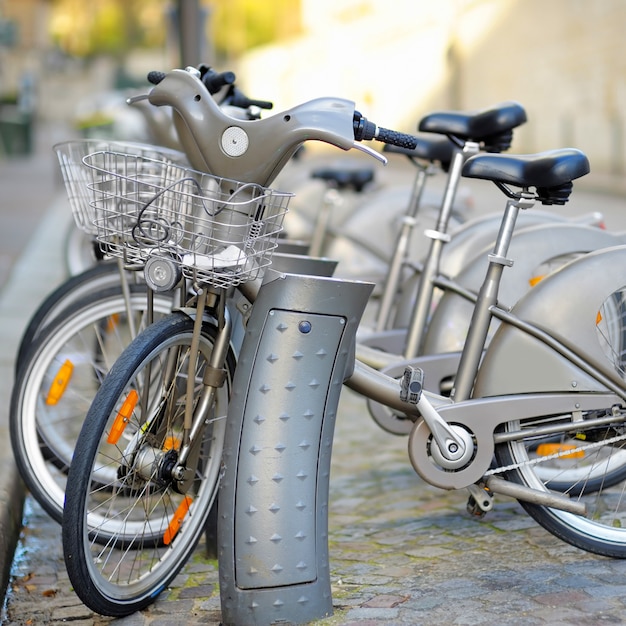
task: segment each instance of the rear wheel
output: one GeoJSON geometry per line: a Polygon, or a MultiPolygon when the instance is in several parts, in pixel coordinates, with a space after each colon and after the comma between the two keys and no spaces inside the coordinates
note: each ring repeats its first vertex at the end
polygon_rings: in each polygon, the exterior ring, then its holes
{"type": "MultiPolygon", "coordinates": [[[[219,481],[226,415],[235,359],[231,351],[224,366],[225,380],[206,416],[204,428],[186,466],[185,480],[181,482],[172,475],[184,439],[183,427],[193,321],[181,313],[175,313],[156,323],[138,337],[114,366],[101,387],[89,411],[79,438],[70,471],[63,525],[63,547],[69,577],[79,597],[91,609],[103,615],[124,616],[148,606],[185,564],[202,533],[216,496],[219,481]]],[[[213,325],[204,323],[198,358],[192,368],[195,378],[194,409],[199,399],[207,363],[211,355],[217,332],[213,325]]]]}
{"type": "Polygon", "coordinates": [[[505,432],[519,432],[519,438],[496,447],[496,456],[501,467],[508,468],[507,479],[543,491],[559,491],[586,505],[588,516],[581,516],[544,506],[522,501],[521,505],[538,523],[560,539],[589,552],[616,558],[626,558],[626,448],[626,413],[622,407],[618,410],[610,408],[602,416],[597,413],[585,415],[585,419],[572,422],[573,428],[567,439],[556,441],[538,440],[531,430],[540,422],[543,426],[548,419],[555,423],[561,420],[571,421],[571,416],[512,422],[505,424],[505,432]],[[589,419],[613,415],[615,419],[610,424],[602,426],[589,426],[589,419]],[[540,446],[550,446],[541,452],[540,446]]]}

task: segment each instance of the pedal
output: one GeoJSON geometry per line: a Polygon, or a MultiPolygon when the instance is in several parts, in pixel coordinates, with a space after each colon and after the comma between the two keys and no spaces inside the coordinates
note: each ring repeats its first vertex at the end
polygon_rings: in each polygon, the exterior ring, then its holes
{"type": "Polygon", "coordinates": [[[415,405],[419,402],[423,389],[424,373],[422,369],[409,366],[404,369],[404,373],[401,381],[400,398],[403,401],[415,405]]]}
{"type": "Polygon", "coordinates": [[[473,484],[467,487],[467,488],[470,493],[466,507],[469,514],[475,517],[484,517],[486,513],[493,508],[493,501],[494,497],[492,492],[488,488],[473,484]]]}

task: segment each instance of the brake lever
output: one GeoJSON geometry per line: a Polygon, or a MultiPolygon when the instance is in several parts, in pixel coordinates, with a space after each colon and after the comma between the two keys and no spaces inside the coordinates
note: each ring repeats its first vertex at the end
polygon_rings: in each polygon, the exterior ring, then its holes
{"type": "Polygon", "coordinates": [[[138,95],[130,97],[126,99],[126,104],[131,105],[137,102],[149,99],[149,94],[141,94],[143,95],[138,95]]]}
{"type": "Polygon", "coordinates": [[[379,161],[384,165],[387,165],[388,159],[383,155],[377,151],[367,146],[355,141],[353,145],[354,148],[363,152],[371,156],[379,161]]]}

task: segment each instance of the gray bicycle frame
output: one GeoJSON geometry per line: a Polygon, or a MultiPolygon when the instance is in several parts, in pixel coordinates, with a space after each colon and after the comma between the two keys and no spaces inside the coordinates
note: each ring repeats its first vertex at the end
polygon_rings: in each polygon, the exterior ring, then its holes
{"type": "MultiPolygon", "coordinates": [[[[469,331],[472,313],[477,301],[477,295],[486,271],[489,249],[485,249],[453,280],[435,279],[434,285],[442,288],[444,292],[430,320],[424,341],[423,354],[414,358],[404,359],[400,355],[378,350],[372,351],[359,344],[356,356],[392,377],[402,376],[406,366],[419,367],[426,372],[425,388],[435,393],[441,393],[443,382],[451,381],[457,372],[462,350],[469,331]]],[[[513,260],[498,288],[499,309],[506,310],[530,289],[530,281],[543,260],[557,259],[563,256],[582,254],[596,250],[626,243],[626,237],[623,233],[615,234],[597,228],[568,223],[556,223],[539,225],[520,230],[513,235],[508,254],[513,260]]],[[[406,420],[398,420],[386,405],[368,399],[368,408],[379,425],[395,434],[409,434],[412,424],[406,420]]],[[[498,325],[498,318],[491,320],[489,334],[493,335],[498,325]]],[[[382,347],[372,338],[369,343],[378,348],[382,347]]],[[[487,337],[483,350],[489,345],[487,337]]],[[[553,310],[552,315],[558,314],[558,310],[553,310]]]]}

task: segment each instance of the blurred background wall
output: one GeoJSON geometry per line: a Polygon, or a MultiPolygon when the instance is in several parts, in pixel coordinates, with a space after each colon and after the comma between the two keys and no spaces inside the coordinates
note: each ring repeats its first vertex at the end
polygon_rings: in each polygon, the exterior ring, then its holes
{"type": "Polygon", "coordinates": [[[527,108],[529,121],[516,135],[514,149],[519,153],[575,145],[589,154],[594,173],[620,178],[626,170],[626,58],[621,49],[626,21],[625,0],[277,0],[270,2],[239,0],[0,0],[0,100],[32,109],[38,120],[72,124],[94,113],[76,106],[103,92],[140,86],[148,69],[168,69],[181,63],[209,61],[219,69],[233,69],[248,96],[273,100],[277,110],[320,95],[336,95],[354,100],[365,115],[384,125],[412,131],[421,116],[436,108],[474,109],[505,100],[517,100],[527,108]]]}

